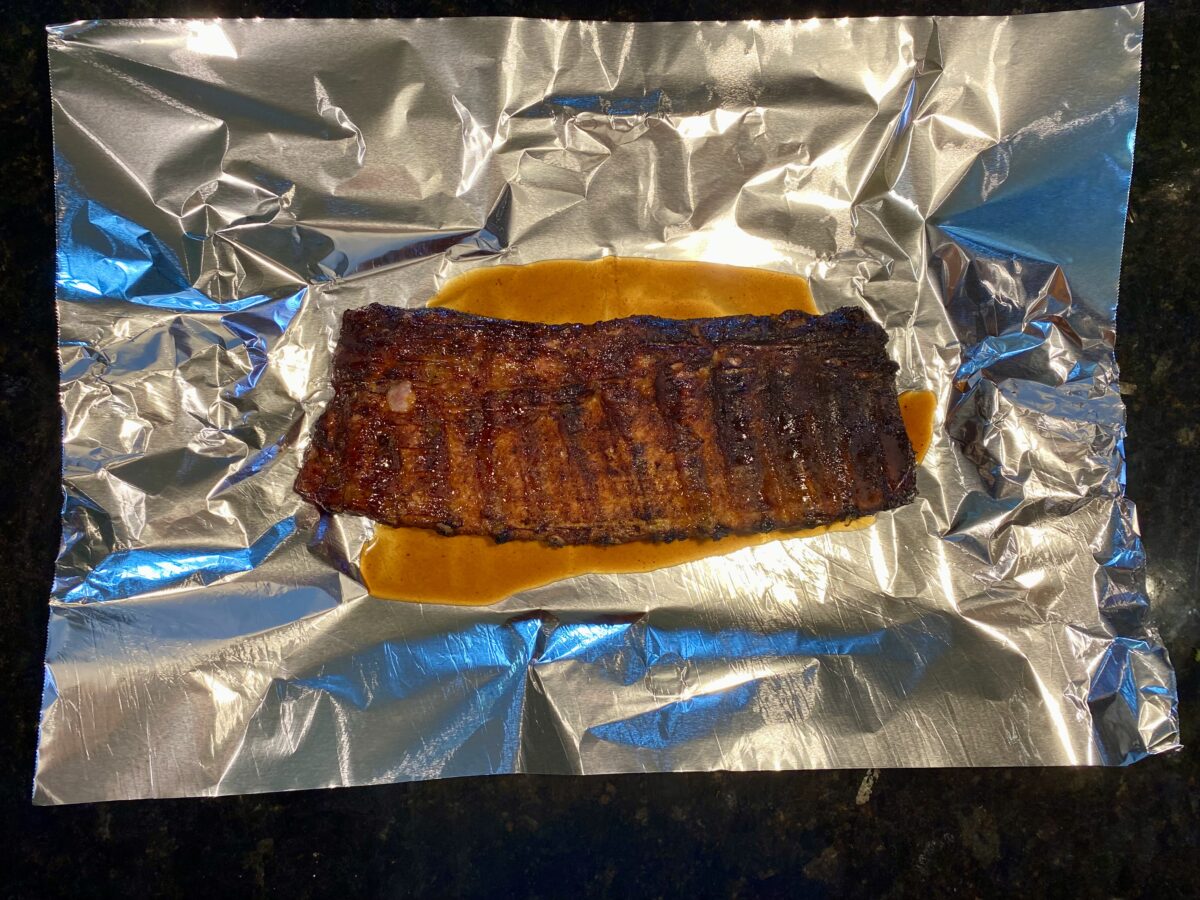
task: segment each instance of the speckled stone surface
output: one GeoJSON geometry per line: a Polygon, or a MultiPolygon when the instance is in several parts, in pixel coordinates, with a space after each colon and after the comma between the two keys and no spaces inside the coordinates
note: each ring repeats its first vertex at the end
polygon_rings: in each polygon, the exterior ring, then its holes
{"type": "Polygon", "coordinates": [[[684,19],[874,14],[1002,14],[1072,8],[1089,4],[975,0],[964,2],[604,2],[347,2],[57,3],[9,0],[0,31],[0,404],[0,573],[0,773],[0,830],[9,864],[0,867],[0,894],[13,897],[323,895],[532,897],[591,896],[1200,896],[1197,677],[1200,637],[1200,236],[1200,2],[1151,0],[1147,13],[1143,98],[1122,282],[1118,351],[1128,407],[1128,491],[1137,503],[1149,558],[1151,600],[1178,671],[1185,750],[1122,770],[962,770],[670,775],[580,778],[506,777],[236,798],[35,808],[29,804],[48,592],[58,535],[59,423],[53,304],[53,206],[43,24],[103,16],[266,15],[394,16],[476,14],[684,19]]]}

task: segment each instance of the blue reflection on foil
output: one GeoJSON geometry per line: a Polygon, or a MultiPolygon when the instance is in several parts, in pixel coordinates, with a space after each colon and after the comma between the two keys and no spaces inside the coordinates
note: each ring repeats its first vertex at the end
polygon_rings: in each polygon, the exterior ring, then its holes
{"type": "Polygon", "coordinates": [[[1052,264],[1055,260],[1048,259],[1034,247],[1021,245],[1009,239],[1002,233],[994,235],[980,228],[947,221],[937,223],[939,228],[957,244],[964,249],[982,255],[994,257],[1006,257],[1014,259],[1023,259],[1052,264]]]}
{"type": "Polygon", "coordinates": [[[1118,568],[1133,571],[1142,567],[1146,561],[1145,552],[1141,549],[1140,545],[1115,548],[1112,554],[1099,562],[1106,568],[1118,568]]]}
{"type": "Polygon", "coordinates": [[[59,222],[56,282],[60,300],[75,302],[120,299],[139,305],[180,312],[227,312],[254,308],[272,300],[264,295],[252,295],[220,303],[192,286],[176,253],[148,228],[81,194],[73,181],[73,169],[60,158],[56,159],[59,181],[57,194],[64,207],[59,222]]]}
{"type": "Polygon", "coordinates": [[[669,110],[669,100],[663,90],[656,89],[642,96],[612,96],[595,93],[589,94],[569,94],[548,96],[540,103],[520,112],[520,117],[552,117],[556,110],[578,113],[585,112],[616,116],[652,115],[669,110]]]}
{"type": "Polygon", "coordinates": [[[627,642],[631,629],[637,627],[635,622],[595,623],[562,624],[552,632],[539,657],[540,662],[549,663],[567,660],[594,662],[607,656],[627,642]]]}
{"type": "Polygon", "coordinates": [[[233,396],[241,397],[253,390],[268,369],[270,362],[270,342],[285,332],[301,309],[305,293],[305,288],[283,297],[258,304],[251,310],[240,310],[228,313],[221,318],[222,325],[240,339],[251,365],[251,371],[237,381],[231,388],[233,396]]]}
{"type": "Polygon", "coordinates": [[[178,548],[122,550],[112,553],[94,567],[84,580],[59,598],[65,602],[93,602],[120,599],[167,588],[193,578],[205,586],[229,575],[249,571],[257,567],[296,530],[295,517],[289,517],[277,523],[246,548],[178,548]]]}
{"type": "Polygon", "coordinates": [[[404,641],[388,641],[363,650],[333,667],[323,667],[317,673],[282,684],[280,701],[297,700],[306,692],[319,692],[340,703],[362,710],[375,706],[411,702],[434,686],[441,700],[435,706],[443,711],[440,720],[430,724],[422,740],[421,764],[442,775],[454,775],[453,762],[474,735],[492,730],[486,741],[496,771],[514,771],[521,742],[521,722],[527,671],[534,655],[542,619],[526,618],[498,625],[482,623],[460,631],[404,641]],[[445,702],[456,697],[461,703],[445,702]]]}
{"type": "Polygon", "coordinates": [[[1119,508],[1114,508],[1112,516],[1113,530],[1110,541],[1112,549],[1110,555],[1096,554],[1095,557],[1102,566],[1109,569],[1121,569],[1136,571],[1144,567],[1147,561],[1144,546],[1137,532],[1133,530],[1131,521],[1122,516],[1119,508]]]}
{"type": "Polygon", "coordinates": [[[884,629],[867,633],[828,637],[807,636],[795,631],[764,633],[736,630],[715,633],[698,629],[682,629],[669,631],[654,630],[647,636],[646,647],[647,658],[651,665],[669,657],[696,660],[743,659],[784,656],[858,655],[880,653],[890,632],[884,629]]]}
{"type": "Polygon", "coordinates": [[[267,342],[263,337],[251,329],[237,324],[226,317],[223,324],[241,338],[251,365],[251,371],[232,385],[232,394],[236,397],[244,396],[256,386],[267,369],[269,362],[267,342]]]}
{"type": "Polygon", "coordinates": [[[224,477],[209,493],[209,498],[215,498],[248,479],[253,477],[266,470],[276,461],[282,450],[293,445],[298,438],[301,427],[304,421],[303,417],[298,417],[287,430],[270,443],[248,457],[233,471],[224,477]]]}
{"type": "Polygon", "coordinates": [[[963,361],[956,374],[957,379],[966,380],[976,373],[990,368],[1005,360],[1010,359],[1031,351],[1043,345],[1044,336],[1018,333],[994,337],[989,337],[964,352],[963,361]]]}
{"type": "Polygon", "coordinates": [[[1108,765],[1127,765],[1142,759],[1151,752],[1144,744],[1138,720],[1142,704],[1141,695],[1162,696],[1171,698],[1172,719],[1177,715],[1177,695],[1173,675],[1169,685],[1147,684],[1139,688],[1135,660],[1153,657],[1165,658],[1165,650],[1144,640],[1119,636],[1114,638],[1092,678],[1088,695],[1088,706],[1091,713],[1096,743],[1103,762],[1108,765]]]}
{"type": "Polygon", "coordinates": [[[705,736],[734,713],[746,707],[754,697],[758,682],[747,682],[721,693],[695,697],[671,703],[664,707],[626,719],[591,727],[588,733],[603,740],[639,747],[663,749],[705,736]]]}
{"type": "Polygon", "coordinates": [[[73,206],[72,215],[63,218],[60,228],[59,283],[67,295],[78,294],[78,298],[173,294],[190,286],[179,278],[180,267],[173,253],[148,229],[121,216],[94,200],[79,199],[73,206]]]}
{"type": "Polygon", "coordinates": [[[516,670],[524,671],[532,659],[541,619],[531,618],[498,625],[482,623],[463,630],[416,639],[380,643],[345,660],[346,668],[324,668],[316,674],[292,680],[289,684],[327,693],[360,709],[365,709],[373,704],[405,699],[415,692],[428,689],[432,679],[444,679],[451,682],[469,672],[493,671],[499,675],[516,670]]]}
{"type": "Polygon", "coordinates": [[[327,694],[358,709],[365,709],[369,704],[367,692],[362,682],[348,675],[333,673],[323,674],[295,680],[290,683],[298,687],[327,694]]]}
{"type": "Polygon", "coordinates": [[[761,680],[749,671],[738,684],[678,698],[679,685],[675,683],[691,665],[719,672],[744,660],[830,657],[879,658],[896,676],[891,683],[898,695],[908,694],[951,645],[949,623],[942,615],[929,615],[899,626],[827,639],[795,632],[761,634],[742,629],[711,631],[696,628],[658,629],[640,621],[558,623],[546,614],[499,623],[482,623],[448,634],[382,642],[277,686],[276,702],[287,704],[314,692],[355,711],[416,702],[436,684],[444,711],[437,722],[423,725],[422,764],[446,775],[467,740],[483,729],[499,729],[487,742],[493,753],[501,747],[500,772],[516,768],[524,696],[533,668],[569,662],[597,666],[592,675],[618,680],[625,688],[640,685],[654,698],[656,675],[665,674],[673,681],[657,708],[588,728],[588,734],[603,741],[660,750],[702,738],[755,700],[761,680]]]}
{"type": "Polygon", "coordinates": [[[916,95],[917,83],[915,77],[909,84],[896,125],[894,133],[897,136],[902,134],[908,127],[911,122],[916,95]]]}
{"type": "MultiPolygon", "coordinates": [[[[615,660],[619,662],[607,673],[627,687],[658,671],[696,663],[728,664],[734,661],[770,658],[880,657],[888,661],[897,692],[908,693],[917,686],[929,666],[951,646],[949,623],[941,615],[931,615],[902,625],[859,634],[819,637],[792,631],[761,633],[738,629],[715,632],[696,628],[678,629],[642,628],[629,623],[567,623],[555,629],[534,665],[573,660],[594,663],[603,671],[615,660]]],[[[635,746],[661,749],[707,735],[731,714],[746,707],[757,693],[759,681],[751,680],[720,691],[665,702],[660,708],[589,728],[588,733],[600,739],[635,746]]]]}
{"type": "MultiPolygon", "coordinates": [[[[1127,201],[1127,172],[1115,170],[1113,158],[1107,154],[1054,154],[1058,148],[1048,144],[1040,151],[1058,162],[1069,158],[1072,169],[1055,178],[1043,177],[1022,183],[1027,174],[1011,172],[994,193],[981,203],[976,184],[965,178],[957,192],[930,221],[967,250],[984,248],[1011,256],[1050,261],[1071,266],[1073,285],[1079,297],[1110,297],[1118,275],[1119,257],[1108,250],[1121,245],[1127,201]],[[1119,177],[1101,177],[1097,172],[1112,171],[1119,177]]],[[[1109,145],[1108,125],[1096,124],[1088,137],[1098,146],[1109,145]]]]}

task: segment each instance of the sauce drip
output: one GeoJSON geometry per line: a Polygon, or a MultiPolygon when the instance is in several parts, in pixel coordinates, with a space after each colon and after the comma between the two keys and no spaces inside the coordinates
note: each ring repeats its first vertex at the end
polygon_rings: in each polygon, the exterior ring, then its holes
{"type": "MultiPolygon", "coordinates": [[[[693,318],[740,314],[773,314],[793,309],[817,312],[805,279],[763,270],[703,263],[608,257],[592,262],[557,260],[526,265],[479,268],[450,281],[428,304],[486,316],[554,324],[585,323],[640,314],[674,318],[693,318]]],[[[696,539],[668,543],[635,542],[612,546],[570,546],[557,549],[529,540],[497,544],[489,537],[468,535],[445,537],[427,529],[379,526],[359,559],[362,575],[373,596],[406,601],[463,605],[486,605],[522,591],[579,575],[643,572],[725,554],[779,540],[864,528],[876,521],[873,516],[814,529],[728,537],[719,541],[696,539]]],[[[900,395],[900,409],[919,463],[931,442],[935,396],[921,390],[900,395]]]]}

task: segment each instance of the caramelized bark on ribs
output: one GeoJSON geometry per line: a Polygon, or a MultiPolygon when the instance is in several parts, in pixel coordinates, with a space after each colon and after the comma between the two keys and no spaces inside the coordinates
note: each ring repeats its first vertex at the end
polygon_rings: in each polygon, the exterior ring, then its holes
{"type": "Polygon", "coordinates": [[[442,309],[405,309],[372,305],[345,313],[333,371],[334,397],[315,428],[295,489],[323,510],[365,516],[388,525],[433,528],[445,534],[477,534],[562,544],[610,544],[642,539],[665,540],[818,526],[899,507],[915,496],[915,459],[900,416],[885,332],[859,309],[845,308],[816,318],[805,313],[681,320],[639,316],[587,325],[548,325],[486,318],[442,309]]]}

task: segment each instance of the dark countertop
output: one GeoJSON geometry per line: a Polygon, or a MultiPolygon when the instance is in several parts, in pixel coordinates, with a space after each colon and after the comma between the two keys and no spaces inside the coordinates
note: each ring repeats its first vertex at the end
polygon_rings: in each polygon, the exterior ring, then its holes
{"type": "Polygon", "coordinates": [[[1149,559],[1150,595],[1179,676],[1185,750],[1119,770],[1026,769],[706,774],[605,777],[496,777],[265,796],[35,808],[29,804],[49,586],[58,534],[59,423],[53,297],[53,204],[43,24],[109,15],[323,15],[398,16],[474,13],[625,18],[767,18],[821,15],[1034,12],[1099,4],[982,0],[963,2],[809,2],[563,3],[353,0],[341,4],[287,0],[193,3],[137,1],[121,4],[9,2],[0,41],[1,105],[6,123],[0,198],[0,456],[5,462],[0,496],[4,533],[0,610],[3,691],[1,831],[12,861],[0,882],[5,897],[280,893],[299,898],[333,893],[446,896],[679,895],[944,895],[1199,896],[1200,792],[1198,688],[1200,563],[1200,295],[1200,37],[1200,1],[1152,0],[1148,3],[1142,104],[1122,281],[1118,350],[1128,406],[1128,493],[1136,501],[1149,559]]]}

